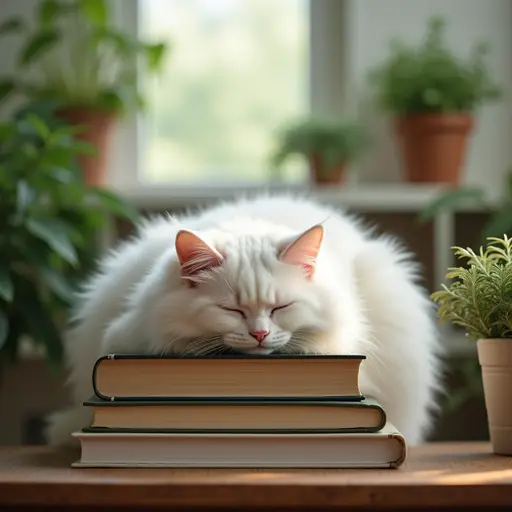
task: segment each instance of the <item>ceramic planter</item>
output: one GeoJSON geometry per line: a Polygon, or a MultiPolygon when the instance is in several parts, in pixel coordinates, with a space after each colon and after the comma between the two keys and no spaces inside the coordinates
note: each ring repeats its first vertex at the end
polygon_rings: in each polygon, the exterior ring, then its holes
{"type": "Polygon", "coordinates": [[[477,341],[478,356],[481,368],[489,429],[493,452],[502,455],[512,455],[512,338],[505,338],[501,339],[481,339],[477,341]]]}
{"type": "Polygon", "coordinates": [[[92,109],[76,107],[68,107],[58,111],[57,115],[71,126],[75,126],[80,125],[84,126],[84,130],[76,135],[76,138],[85,142],[95,147],[95,154],[81,154],[76,157],[83,173],[85,184],[92,186],[104,186],[106,183],[107,159],[107,154],[111,136],[112,129],[115,118],[114,114],[92,109]]]}
{"type": "Polygon", "coordinates": [[[343,162],[327,172],[324,169],[324,165],[321,156],[317,154],[314,154],[308,157],[311,178],[314,183],[322,185],[332,185],[344,183],[346,179],[346,166],[343,162]]]}
{"type": "Polygon", "coordinates": [[[474,121],[472,116],[464,113],[444,114],[429,114],[411,115],[400,117],[395,120],[395,130],[401,150],[404,165],[405,177],[408,182],[441,183],[456,185],[460,183],[462,170],[464,166],[468,138],[473,128],[474,121]]]}

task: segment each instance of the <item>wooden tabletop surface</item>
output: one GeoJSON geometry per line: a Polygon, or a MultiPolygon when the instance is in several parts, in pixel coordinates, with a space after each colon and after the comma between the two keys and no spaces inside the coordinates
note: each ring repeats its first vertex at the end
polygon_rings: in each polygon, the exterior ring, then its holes
{"type": "Polygon", "coordinates": [[[488,443],[435,443],[410,449],[405,464],[397,469],[373,470],[306,470],[158,469],[78,469],[70,467],[70,463],[79,457],[77,451],[61,451],[44,447],[0,447],[0,507],[46,506],[55,511],[58,505],[65,505],[72,510],[76,507],[96,507],[111,510],[115,507],[131,507],[141,510],[165,508],[169,510],[214,509],[294,510],[375,509],[390,507],[412,509],[416,508],[463,507],[508,507],[512,511],[512,457],[494,456],[488,443]]]}

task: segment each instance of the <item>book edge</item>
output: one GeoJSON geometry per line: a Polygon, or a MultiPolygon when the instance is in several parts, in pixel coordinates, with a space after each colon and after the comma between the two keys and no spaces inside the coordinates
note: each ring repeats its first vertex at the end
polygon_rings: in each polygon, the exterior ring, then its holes
{"type": "Polygon", "coordinates": [[[136,406],[149,407],[193,405],[199,405],[209,407],[213,407],[225,405],[233,405],[250,407],[255,405],[276,406],[291,405],[344,407],[358,407],[377,408],[384,412],[383,407],[374,399],[366,396],[361,398],[348,396],[339,398],[333,397],[260,397],[235,397],[231,398],[221,397],[199,397],[195,398],[183,397],[174,397],[166,399],[161,398],[148,400],[135,398],[130,400],[103,400],[93,394],[90,399],[82,402],[82,405],[88,407],[123,407],[136,406]]]}
{"type": "Polygon", "coordinates": [[[363,354],[279,354],[279,353],[263,355],[255,354],[235,354],[191,355],[165,354],[161,355],[140,353],[110,353],[97,359],[97,362],[105,360],[142,359],[155,359],[159,360],[164,359],[205,360],[213,360],[239,359],[243,360],[250,359],[258,360],[285,359],[327,359],[331,360],[340,359],[355,359],[364,360],[368,357],[363,354]]]}
{"type": "Polygon", "coordinates": [[[111,427],[92,426],[84,427],[81,432],[87,434],[169,434],[215,435],[219,434],[226,435],[284,435],[335,434],[371,434],[380,432],[379,427],[359,427],[355,428],[321,429],[322,428],[302,429],[299,428],[289,429],[270,428],[266,429],[229,429],[225,428],[213,429],[159,429],[145,428],[111,427]]]}

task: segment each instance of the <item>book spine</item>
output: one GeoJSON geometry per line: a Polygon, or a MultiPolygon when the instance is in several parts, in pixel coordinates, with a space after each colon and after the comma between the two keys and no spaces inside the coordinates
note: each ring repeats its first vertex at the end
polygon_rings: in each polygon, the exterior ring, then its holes
{"type": "Polygon", "coordinates": [[[112,360],[116,359],[116,354],[112,353],[101,357],[97,359],[94,365],[91,376],[92,380],[92,385],[94,394],[100,399],[104,401],[108,401],[113,402],[116,400],[116,397],[103,395],[99,390],[97,386],[97,371],[99,366],[103,360],[112,360]]]}

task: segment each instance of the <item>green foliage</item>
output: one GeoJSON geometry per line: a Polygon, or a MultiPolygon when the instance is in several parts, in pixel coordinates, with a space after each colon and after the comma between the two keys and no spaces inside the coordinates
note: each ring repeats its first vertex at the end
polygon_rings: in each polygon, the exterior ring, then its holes
{"type": "Polygon", "coordinates": [[[24,109],[10,121],[0,123],[0,275],[0,359],[15,361],[18,355],[20,342],[25,339],[45,348],[49,363],[57,368],[62,356],[61,329],[67,320],[67,315],[77,283],[92,266],[95,256],[94,248],[98,232],[111,212],[134,221],[138,218],[136,212],[114,195],[105,190],[85,187],[75,160],[77,154],[93,150],[74,138],[75,128],[53,124],[35,113],[35,109],[24,109]]]}
{"type": "Polygon", "coordinates": [[[446,278],[452,280],[449,286],[443,284],[441,289],[431,295],[432,300],[438,304],[438,315],[442,322],[449,321],[465,329],[469,337],[473,339],[486,338],[505,338],[512,337],[512,239],[504,235],[504,238],[490,237],[485,250],[481,247],[478,254],[469,248],[454,247],[454,252],[457,257],[466,262],[466,266],[449,268],[446,278]]]}
{"type": "Polygon", "coordinates": [[[483,399],[484,393],[482,382],[482,374],[480,364],[477,358],[471,357],[466,360],[454,361],[455,369],[461,381],[459,385],[444,396],[442,408],[447,414],[455,414],[469,401],[476,398],[483,399]]]}
{"type": "Polygon", "coordinates": [[[400,41],[392,41],[390,57],[370,73],[370,85],[374,88],[378,104],[385,110],[400,115],[434,112],[472,112],[484,102],[497,99],[501,96],[501,89],[491,77],[486,61],[489,51],[488,45],[482,42],[474,45],[469,57],[465,59],[456,56],[448,47],[445,37],[446,22],[440,17],[432,17],[428,23],[425,39],[416,46],[408,45],[400,41]]]}
{"type": "Polygon", "coordinates": [[[18,34],[23,38],[18,59],[19,72],[13,77],[0,77],[0,102],[14,91],[28,98],[56,101],[63,107],[86,107],[120,113],[144,107],[144,99],[138,90],[137,71],[140,57],[149,73],[158,72],[166,55],[167,46],[159,42],[153,43],[145,42],[117,29],[110,20],[109,3],[105,0],[41,0],[38,5],[34,25],[30,25],[19,18],[9,19],[0,25],[0,35],[18,34]],[[29,81],[25,78],[28,69],[34,78],[29,81]]]}
{"type": "Polygon", "coordinates": [[[292,154],[301,155],[307,159],[313,155],[318,155],[323,165],[321,171],[327,175],[331,173],[333,169],[341,164],[348,163],[362,154],[369,144],[369,137],[363,126],[356,122],[319,119],[308,119],[291,124],[283,129],[278,135],[277,147],[271,157],[271,165],[273,169],[278,170],[292,154]]]}
{"type": "Polygon", "coordinates": [[[450,188],[441,193],[420,212],[419,219],[422,223],[432,220],[435,216],[444,211],[455,208],[466,203],[480,205],[489,216],[476,242],[483,243],[490,237],[500,236],[504,233],[509,234],[512,230],[512,170],[507,172],[503,189],[505,193],[502,199],[496,203],[486,196],[485,192],[482,188],[465,186],[454,188],[450,188]]]}

